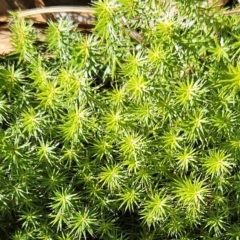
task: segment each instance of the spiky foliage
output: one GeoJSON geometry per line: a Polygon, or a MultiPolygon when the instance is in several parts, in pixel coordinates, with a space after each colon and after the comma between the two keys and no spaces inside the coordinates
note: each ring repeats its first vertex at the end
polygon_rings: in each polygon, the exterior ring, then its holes
{"type": "Polygon", "coordinates": [[[64,19],[49,23],[44,42],[36,44],[37,35],[31,24],[15,17],[11,25],[15,54],[1,61],[0,72],[0,186],[0,229],[2,239],[42,239],[57,239],[61,240],[80,239],[132,239],[240,239],[240,182],[239,165],[240,143],[240,110],[239,17],[224,17],[213,9],[205,8],[201,1],[177,1],[177,14],[171,14],[170,8],[159,1],[104,0],[95,3],[96,21],[92,34],[86,35],[77,31],[74,23],[64,19]]]}

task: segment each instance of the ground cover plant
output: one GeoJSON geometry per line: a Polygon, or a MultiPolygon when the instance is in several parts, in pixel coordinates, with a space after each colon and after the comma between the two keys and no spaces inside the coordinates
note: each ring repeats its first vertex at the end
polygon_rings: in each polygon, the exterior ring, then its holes
{"type": "Polygon", "coordinates": [[[236,16],[226,17],[212,8],[206,8],[201,1],[177,1],[178,14],[171,15],[168,7],[156,1],[105,0],[94,4],[97,19],[92,34],[80,33],[71,21],[64,19],[49,23],[44,42],[38,43],[36,32],[29,21],[13,17],[11,28],[13,33],[12,40],[16,50],[12,55],[1,59],[0,64],[0,162],[0,230],[2,239],[24,240],[33,239],[49,240],[92,239],[114,240],[141,239],[240,239],[240,180],[239,167],[240,141],[240,68],[239,57],[240,35],[240,18],[236,16]]]}

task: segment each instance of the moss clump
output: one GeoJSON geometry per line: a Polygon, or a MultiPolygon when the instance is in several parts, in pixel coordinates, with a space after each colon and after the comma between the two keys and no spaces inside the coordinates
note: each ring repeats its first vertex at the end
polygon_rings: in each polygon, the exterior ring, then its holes
{"type": "Polygon", "coordinates": [[[0,185],[0,228],[4,239],[22,240],[27,239],[114,239],[238,239],[240,235],[240,182],[239,165],[240,143],[240,75],[239,52],[240,41],[238,17],[226,17],[191,1],[181,1],[177,2],[178,12],[174,15],[168,14],[169,8],[155,1],[119,1],[98,2],[94,4],[97,20],[92,35],[85,35],[77,31],[73,23],[65,19],[49,23],[44,42],[36,44],[37,35],[31,24],[20,19],[15,19],[11,26],[13,34],[12,40],[16,50],[15,54],[1,61],[0,74],[0,185]]]}

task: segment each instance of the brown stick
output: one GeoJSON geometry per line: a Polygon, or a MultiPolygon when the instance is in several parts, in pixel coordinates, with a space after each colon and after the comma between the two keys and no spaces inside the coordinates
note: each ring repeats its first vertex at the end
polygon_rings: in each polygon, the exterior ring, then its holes
{"type": "Polygon", "coordinates": [[[74,12],[86,14],[93,15],[94,13],[94,12],[93,8],[88,7],[74,6],[54,6],[50,7],[46,7],[33,9],[22,10],[18,15],[20,17],[25,17],[40,14],[51,13],[68,12],[74,12]]]}
{"type": "MultiPolygon", "coordinates": [[[[94,10],[94,9],[89,7],[73,6],[55,6],[53,7],[47,7],[34,9],[30,9],[21,11],[18,15],[18,17],[26,17],[39,14],[53,13],[66,12],[74,12],[78,13],[87,14],[91,16],[93,16],[95,11],[94,10]]],[[[136,40],[137,42],[141,42],[143,38],[140,34],[135,31],[130,31],[130,35],[132,39],[136,40]]]]}
{"type": "Polygon", "coordinates": [[[234,9],[236,10],[231,10],[225,11],[222,13],[226,16],[228,16],[238,14],[240,13],[240,9],[234,9]]]}

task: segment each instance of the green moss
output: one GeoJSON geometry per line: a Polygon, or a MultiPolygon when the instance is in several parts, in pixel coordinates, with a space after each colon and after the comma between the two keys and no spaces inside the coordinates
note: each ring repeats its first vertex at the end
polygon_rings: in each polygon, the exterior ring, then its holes
{"type": "Polygon", "coordinates": [[[80,34],[69,20],[61,19],[57,22],[49,22],[45,41],[36,44],[37,34],[30,23],[15,18],[11,26],[13,34],[12,41],[16,50],[12,56],[1,61],[0,72],[0,167],[0,227],[5,239],[114,239],[239,239],[240,189],[239,161],[240,143],[240,114],[239,17],[226,17],[191,1],[178,1],[178,14],[166,16],[167,7],[153,1],[106,1],[95,3],[96,25],[91,35],[80,34]],[[140,35],[141,39],[133,38],[134,34],[140,35]]]}

